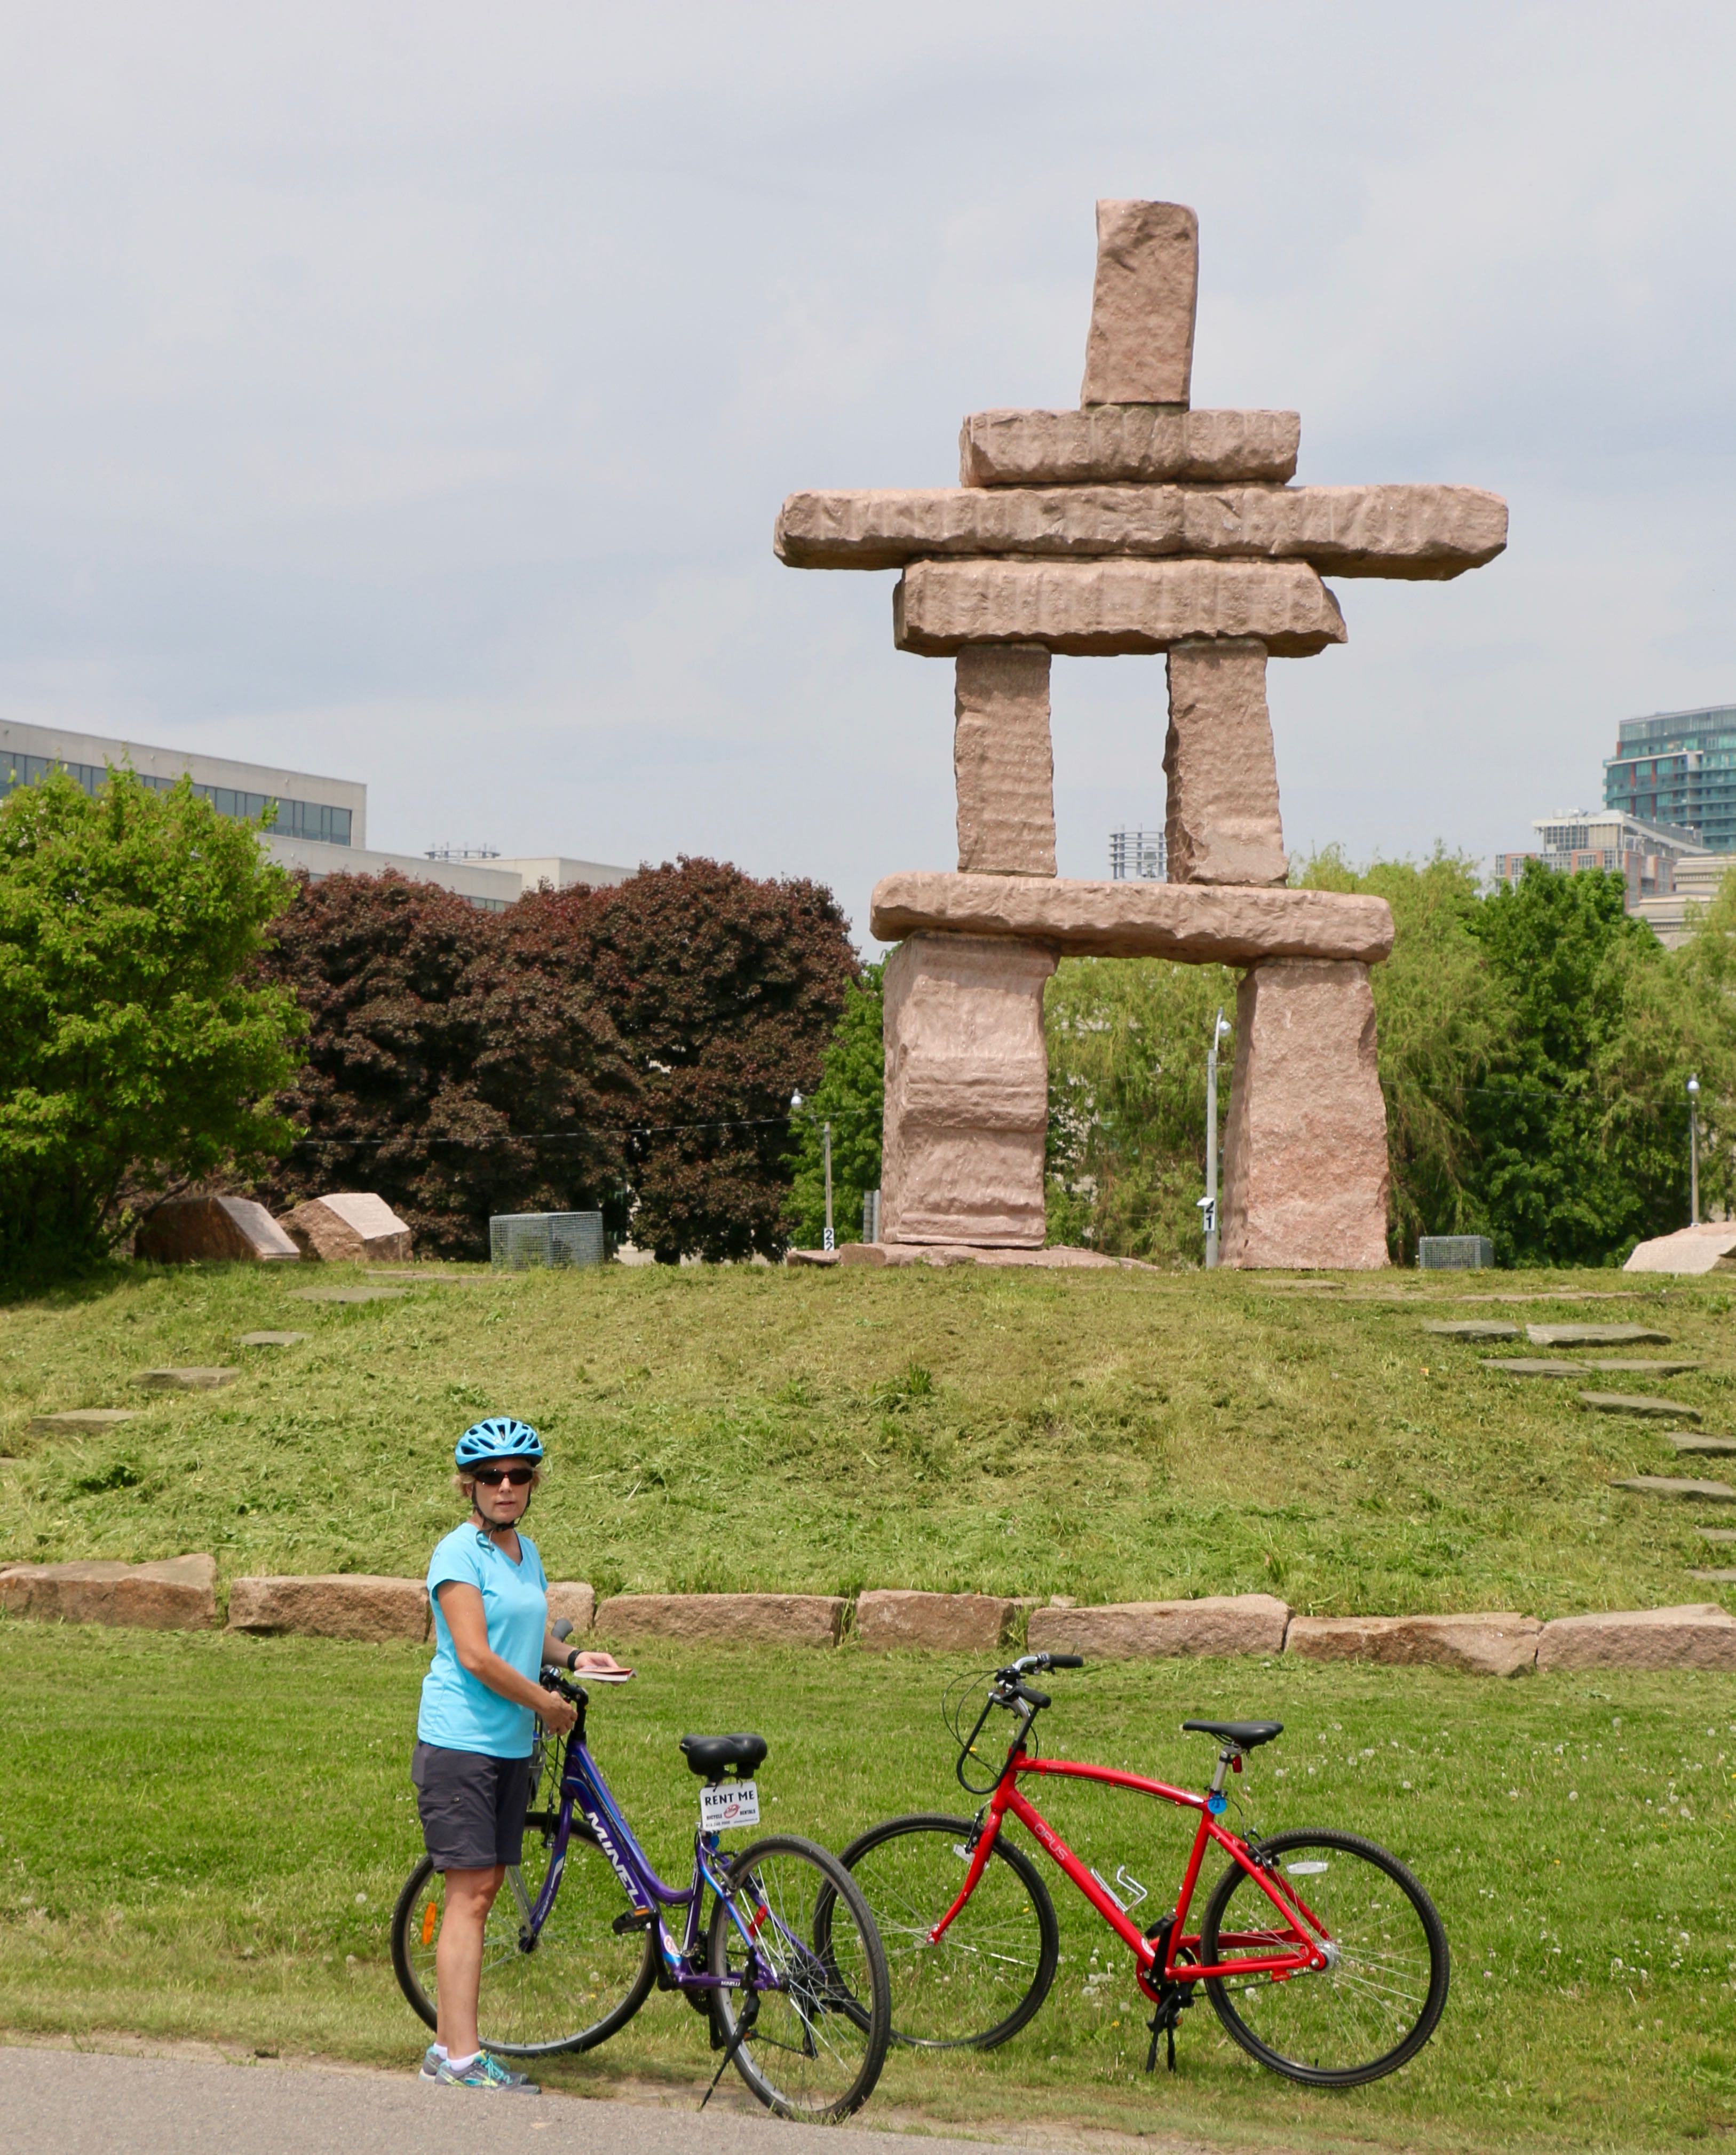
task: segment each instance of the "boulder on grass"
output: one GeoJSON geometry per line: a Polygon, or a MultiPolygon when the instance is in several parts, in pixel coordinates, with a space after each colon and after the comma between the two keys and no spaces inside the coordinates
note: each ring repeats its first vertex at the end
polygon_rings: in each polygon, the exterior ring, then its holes
{"type": "Polygon", "coordinates": [[[13,1565],[0,1570],[0,1607],[12,1615],[43,1620],[158,1629],[205,1628],[216,1623],[215,1559],[207,1553],[133,1565],[113,1561],[89,1561],[37,1565],[13,1565]]]}
{"type": "Polygon", "coordinates": [[[597,1605],[595,1591],[587,1582],[550,1582],[547,1588],[548,1620],[551,1627],[564,1619],[572,1625],[574,1639],[581,1638],[593,1629],[597,1605]]]}
{"type": "Polygon", "coordinates": [[[228,1629],[253,1633],[315,1635],[362,1642],[427,1639],[430,1626],[429,1600],[422,1580],[378,1575],[338,1574],[308,1576],[256,1576],[235,1579],[231,1588],[228,1629]]]}
{"type": "Polygon", "coordinates": [[[165,1264],[211,1261],[252,1262],[298,1261],[301,1252],[264,1205],[250,1200],[231,1196],[196,1195],[170,1199],[155,1207],[141,1222],[134,1237],[135,1255],[141,1259],[165,1264]]]}
{"type": "Polygon", "coordinates": [[[1695,1275],[1736,1268],[1736,1221],[1702,1224],[1638,1244],[1623,1267],[1626,1272],[1695,1275]]]}
{"type": "Polygon", "coordinates": [[[686,1641],[749,1643],[772,1646],[833,1646],[838,1642],[846,1605],[843,1597],[751,1593],[705,1594],[626,1594],[609,1598],[597,1610],[597,1630],[611,1637],[627,1640],[653,1636],[686,1641]]]}
{"type": "Polygon", "coordinates": [[[303,1201],[284,1217],[283,1226],[306,1258],[324,1262],[405,1262],[412,1257],[412,1231],[382,1198],[373,1193],[335,1193],[303,1201]]]}
{"type": "Polygon", "coordinates": [[[1068,1608],[1045,1607],[1032,1611],[1027,1637],[1031,1651],[1078,1652],[1091,1660],[1278,1653],[1283,1648],[1292,1615],[1288,1605],[1263,1593],[1237,1596],[1068,1608]]]}
{"type": "Polygon", "coordinates": [[[856,1604],[855,1635],[863,1646],[878,1650],[906,1647],[976,1652],[995,1651],[1006,1641],[1019,1603],[1011,1598],[898,1589],[877,1589],[862,1593],[856,1604]]]}
{"type": "Polygon", "coordinates": [[[1534,1666],[1542,1623],[1512,1611],[1464,1615],[1325,1618],[1298,1615],[1291,1621],[1285,1651],[1314,1661],[1365,1661],[1391,1666],[1437,1666],[1477,1674],[1508,1676],[1529,1672],[1534,1666]]]}
{"type": "Polygon", "coordinates": [[[1736,1620],[1717,1605],[1708,1604],[1629,1612],[1611,1612],[1556,1620],[1544,1625],[1538,1646],[1537,1665],[1539,1671],[1619,1668],[1641,1670],[1694,1669],[1736,1671],[1736,1620]]]}

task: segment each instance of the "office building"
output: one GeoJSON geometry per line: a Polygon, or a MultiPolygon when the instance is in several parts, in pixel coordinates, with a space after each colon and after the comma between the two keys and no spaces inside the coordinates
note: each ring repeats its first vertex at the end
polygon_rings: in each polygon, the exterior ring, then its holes
{"type": "Polygon", "coordinates": [[[1645,822],[1629,814],[1578,811],[1534,821],[1534,843],[1530,850],[1496,854],[1496,878],[1517,884],[1528,861],[1536,859],[1564,874],[1599,868],[1621,873],[1627,886],[1627,909],[1632,912],[1642,899],[1667,896],[1674,891],[1677,863],[1703,851],[1699,831],[1692,828],[1645,822]]]}
{"type": "Polygon", "coordinates": [[[1162,829],[1151,830],[1125,828],[1111,832],[1109,841],[1110,879],[1166,881],[1166,838],[1162,829]]]}
{"type": "Polygon", "coordinates": [[[262,837],[270,856],[287,868],[305,870],[315,881],[332,873],[377,873],[387,869],[451,889],[482,909],[499,910],[545,881],[558,889],[575,884],[612,885],[625,882],[635,869],[557,856],[511,858],[443,847],[422,856],[387,853],[366,849],[366,788],[362,783],[33,724],[0,720],[0,796],[64,767],[88,793],[95,795],[110,765],[129,765],[148,786],[166,791],[183,775],[223,815],[253,821],[275,802],[276,819],[262,837]]]}
{"type": "Polygon", "coordinates": [[[1657,714],[1619,723],[1617,752],[1605,762],[1605,807],[1656,825],[1690,826],[1700,832],[1704,850],[1717,853],[1736,852],[1736,704],[1657,714]]]}

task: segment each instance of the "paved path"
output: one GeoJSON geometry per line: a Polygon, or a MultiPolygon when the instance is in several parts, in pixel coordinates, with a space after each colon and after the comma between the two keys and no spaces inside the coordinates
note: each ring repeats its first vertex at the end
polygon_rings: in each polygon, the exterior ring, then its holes
{"type": "Polygon", "coordinates": [[[842,2144],[835,2131],[709,2108],[700,2121],[689,2105],[677,2109],[544,2094],[541,2097],[481,2096],[421,2084],[413,2075],[149,2056],[20,2046],[0,2048],[0,2150],[6,2155],[994,2155],[985,2142],[920,2138],[855,2127],[842,2144]]]}

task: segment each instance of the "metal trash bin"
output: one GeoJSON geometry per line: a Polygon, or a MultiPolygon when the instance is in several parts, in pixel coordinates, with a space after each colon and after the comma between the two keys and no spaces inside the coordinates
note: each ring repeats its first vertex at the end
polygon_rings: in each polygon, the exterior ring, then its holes
{"type": "Polygon", "coordinates": [[[1419,1238],[1416,1262],[1420,1269],[1462,1270],[1492,1267],[1495,1261],[1492,1241],[1485,1236],[1423,1236],[1419,1238]]]}
{"type": "Polygon", "coordinates": [[[602,1211],[588,1211],[491,1216],[489,1224],[491,1266],[511,1271],[541,1267],[571,1267],[603,1264],[607,1255],[602,1211]]]}

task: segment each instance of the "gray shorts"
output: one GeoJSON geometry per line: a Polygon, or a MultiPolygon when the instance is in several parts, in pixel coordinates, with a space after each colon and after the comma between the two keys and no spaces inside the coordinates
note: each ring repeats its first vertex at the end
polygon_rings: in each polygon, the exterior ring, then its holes
{"type": "Polygon", "coordinates": [[[412,1774],[428,1851],[437,1871],[488,1869],[498,1865],[515,1866],[521,1861],[523,1831],[530,1794],[530,1758],[508,1758],[417,1743],[412,1753],[412,1774]]]}

